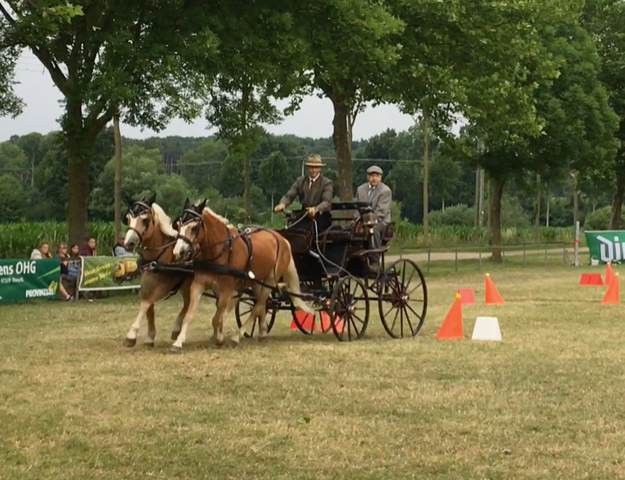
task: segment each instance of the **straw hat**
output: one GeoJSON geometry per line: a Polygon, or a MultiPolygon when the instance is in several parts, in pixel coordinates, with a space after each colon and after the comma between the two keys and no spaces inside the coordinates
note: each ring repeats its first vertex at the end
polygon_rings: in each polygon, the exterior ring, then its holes
{"type": "Polygon", "coordinates": [[[316,167],[323,167],[326,165],[321,162],[320,156],[315,154],[316,155],[309,155],[308,160],[305,164],[305,166],[316,167]]]}

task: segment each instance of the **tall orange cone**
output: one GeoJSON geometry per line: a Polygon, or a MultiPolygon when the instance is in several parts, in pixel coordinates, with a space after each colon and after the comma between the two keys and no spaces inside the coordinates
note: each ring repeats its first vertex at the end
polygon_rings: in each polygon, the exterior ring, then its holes
{"type": "Polygon", "coordinates": [[[503,304],[504,302],[488,272],[485,275],[485,304],[503,304]]]}
{"type": "Polygon", "coordinates": [[[619,303],[620,301],[619,273],[615,273],[612,280],[608,286],[601,301],[602,304],[608,304],[619,303]]]}
{"type": "Polygon", "coordinates": [[[605,279],[604,283],[607,285],[611,285],[610,284],[614,278],[615,274],[613,270],[610,262],[606,262],[605,273],[605,279]]]}
{"type": "Polygon", "coordinates": [[[461,295],[456,293],[455,299],[437,332],[435,338],[443,339],[454,338],[464,338],[462,332],[462,326],[461,295]]]}

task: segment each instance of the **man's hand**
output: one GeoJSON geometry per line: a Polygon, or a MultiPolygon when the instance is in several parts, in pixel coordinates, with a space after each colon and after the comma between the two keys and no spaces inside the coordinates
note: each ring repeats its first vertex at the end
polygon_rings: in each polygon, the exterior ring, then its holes
{"type": "Polygon", "coordinates": [[[281,203],[276,206],[275,205],[274,211],[277,212],[283,211],[285,207],[284,204],[281,203]]]}
{"type": "Polygon", "coordinates": [[[307,209],[309,217],[314,217],[317,212],[316,208],[314,207],[310,207],[307,209]]]}

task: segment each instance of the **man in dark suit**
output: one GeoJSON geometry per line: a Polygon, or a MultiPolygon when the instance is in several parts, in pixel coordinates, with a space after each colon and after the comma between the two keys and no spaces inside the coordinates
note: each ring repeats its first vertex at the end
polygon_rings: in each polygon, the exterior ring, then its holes
{"type": "MultiPolygon", "coordinates": [[[[372,248],[377,248],[381,246],[381,236],[387,224],[391,222],[391,216],[390,209],[392,198],[392,191],[386,184],[382,183],[383,170],[377,166],[372,166],[367,169],[367,182],[358,187],[356,196],[358,201],[369,202],[374,211],[377,221],[373,229],[373,243],[372,248]]],[[[372,268],[377,268],[379,261],[379,255],[371,255],[371,264],[372,268]]]]}
{"type": "Polygon", "coordinates": [[[282,211],[287,206],[296,198],[298,198],[303,208],[308,212],[308,216],[298,223],[294,228],[298,228],[310,230],[314,235],[328,229],[332,223],[331,210],[333,189],[331,180],[321,174],[321,167],[326,166],[321,161],[320,156],[315,154],[309,156],[305,165],[308,169],[308,175],[297,178],[289,190],[282,198],[279,203],[275,208],[276,212],[282,211]],[[316,221],[317,226],[316,233],[315,231],[313,220],[316,221]]]}

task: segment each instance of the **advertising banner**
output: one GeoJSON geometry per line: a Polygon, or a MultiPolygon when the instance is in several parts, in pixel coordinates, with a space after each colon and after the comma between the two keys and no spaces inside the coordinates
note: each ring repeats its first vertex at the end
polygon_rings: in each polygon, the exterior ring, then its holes
{"type": "Polygon", "coordinates": [[[81,272],[81,276],[79,286],[80,291],[123,290],[128,289],[139,288],[140,284],[139,279],[140,275],[140,271],[138,267],[138,256],[104,256],[82,257],[81,272]]]}
{"type": "Polygon", "coordinates": [[[23,260],[0,259],[0,302],[10,302],[46,298],[54,298],[57,294],[60,277],[60,262],[58,258],[50,258],[52,259],[23,260]]]}
{"type": "Polygon", "coordinates": [[[586,231],[585,233],[591,264],[595,263],[622,262],[625,258],[625,231],[586,231]]]}

